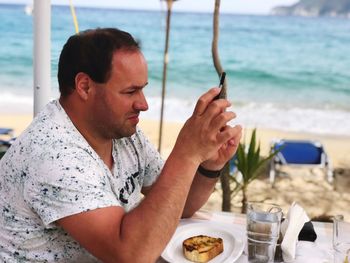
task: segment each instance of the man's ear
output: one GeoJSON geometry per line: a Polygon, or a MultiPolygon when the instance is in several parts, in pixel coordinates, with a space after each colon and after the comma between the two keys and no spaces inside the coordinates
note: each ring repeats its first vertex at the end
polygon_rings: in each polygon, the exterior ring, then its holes
{"type": "Polygon", "coordinates": [[[89,92],[91,87],[89,86],[90,82],[90,78],[86,73],[80,72],[75,76],[75,84],[76,90],[78,94],[83,100],[87,100],[88,98],[89,92]]]}

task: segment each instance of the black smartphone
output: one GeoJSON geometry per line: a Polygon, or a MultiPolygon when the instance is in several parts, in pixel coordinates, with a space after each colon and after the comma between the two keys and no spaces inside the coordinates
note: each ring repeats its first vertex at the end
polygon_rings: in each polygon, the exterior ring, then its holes
{"type": "Polygon", "coordinates": [[[213,99],[215,100],[221,98],[223,91],[222,87],[223,89],[223,87],[226,75],[225,71],[224,73],[223,71],[220,77],[220,79],[219,86],[218,86],[221,90],[219,94],[213,99]]]}

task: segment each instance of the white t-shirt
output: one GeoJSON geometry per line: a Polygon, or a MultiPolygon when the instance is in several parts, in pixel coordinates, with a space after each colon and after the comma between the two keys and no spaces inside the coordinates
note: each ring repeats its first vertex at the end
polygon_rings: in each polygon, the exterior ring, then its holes
{"type": "Polygon", "coordinates": [[[98,261],[83,248],[60,227],[55,224],[56,220],[67,216],[94,209],[112,206],[122,206],[127,212],[140,202],[141,196],[140,192],[142,187],[152,185],[160,173],[163,166],[163,161],[156,150],[145,137],[139,128],[132,137],[113,140],[113,150],[114,168],[112,173],[75,127],[57,100],[47,105],[26,130],[14,143],[0,162],[0,262],[94,262],[98,261]]]}

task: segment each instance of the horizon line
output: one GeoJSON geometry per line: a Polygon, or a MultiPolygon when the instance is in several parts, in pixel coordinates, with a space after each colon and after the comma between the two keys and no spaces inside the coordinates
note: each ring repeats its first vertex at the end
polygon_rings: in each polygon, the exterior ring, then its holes
{"type": "MultiPolygon", "coordinates": [[[[94,5],[83,5],[79,4],[74,6],[77,8],[82,8],[103,9],[121,10],[136,11],[153,11],[157,12],[158,11],[162,12],[168,10],[165,8],[146,8],[128,7],[124,7],[110,6],[104,5],[100,6],[94,5]]],[[[252,13],[246,12],[235,12],[222,10],[221,9],[220,14],[244,15],[265,16],[272,16],[274,15],[269,12],[268,13],[262,12],[250,12],[252,13]]],[[[212,11],[206,10],[177,10],[173,8],[172,12],[175,13],[185,13],[206,14],[211,14],[215,11],[213,9],[212,11]]],[[[0,1],[0,5],[24,6],[28,6],[28,5],[32,6],[32,4],[22,3],[4,2],[0,1]]],[[[65,7],[69,7],[69,4],[65,3],[56,3],[50,5],[52,6],[65,7]]]]}

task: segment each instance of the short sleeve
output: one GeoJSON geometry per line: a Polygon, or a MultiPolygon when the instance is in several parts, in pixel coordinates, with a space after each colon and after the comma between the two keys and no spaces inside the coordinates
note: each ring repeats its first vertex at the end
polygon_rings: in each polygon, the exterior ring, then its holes
{"type": "Polygon", "coordinates": [[[69,150],[59,151],[49,156],[41,156],[41,161],[35,160],[39,163],[31,167],[30,176],[26,182],[24,189],[24,194],[25,200],[39,216],[46,226],[55,221],[67,216],[87,211],[110,206],[122,206],[111,188],[106,167],[87,152],[79,148],[76,150],[69,150]]]}

